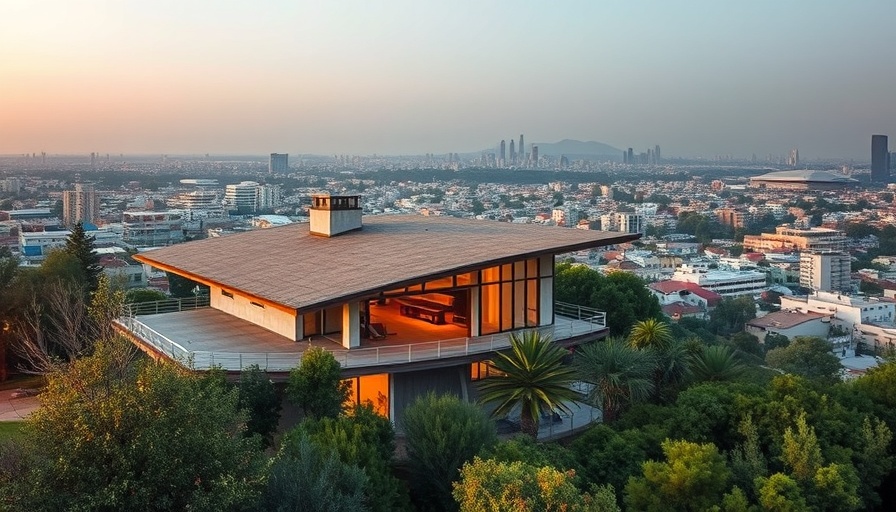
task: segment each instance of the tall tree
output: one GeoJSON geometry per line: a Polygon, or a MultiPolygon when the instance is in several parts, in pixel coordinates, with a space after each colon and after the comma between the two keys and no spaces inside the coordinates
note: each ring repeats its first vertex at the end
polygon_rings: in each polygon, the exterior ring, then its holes
{"type": "Polygon", "coordinates": [[[63,251],[77,259],[84,274],[86,290],[91,291],[96,290],[99,276],[103,269],[99,264],[99,257],[96,252],[95,247],[95,237],[87,234],[81,222],[79,222],[72,228],[71,233],[67,239],[63,251]]]}
{"type": "Polygon", "coordinates": [[[608,423],[613,422],[624,408],[630,404],[648,397],[654,386],[652,377],[656,362],[652,354],[634,349],[629,345],[616,338],[610,338],[605,341],[588,344],[580,348],[575,360],[577,371],[581,379],[593,386],[588,396],[588,400],[603,411],[603,420],[608,423]]]}
{"type": "Polygon", "coordinates": [[[840,381],[840,374],[842,367],[839,359],[831,353],[831,345],[823,339],[816,337],[805,337],[799,336],[794,338],[787,347],[772,349],[766,355],[766,361],[768,365],[786,372],[803,376],[809,379],[828,384],[834,384],[840,381]]]}
{"type": "Polygon", "coordinates": [[[291,401],[300,406],[306,415],[312,417],[335,417],[341,414],[350,394],[350,382],[342,380],[340,364],[331,353],[319,347],[311,347],[303,353],[300,364],[290,372],[287,385],[286,392],[291,401]]]}
{"type": "Polygon", "coordinates": [[[238,401],[239,406],[248,412],[248,419],[245,435],[249,436],[257,434],[262,438],[262,442],[265,447],[270,446],[281,416],[281,399],[273,383],[258,365],[251,365],[241,371],[240,375],[238,401]]]}
{"type": "Polygon", "coordinates": [[[573,474],[562,472],[550,467],[537,467],[520,461],[508,462],[481,459],[477,456],[472,462],[465,464],[461,472],[461,479],[454,484],[454,496],[461,512],[519,512],[528,511],[551,512],[619,512],[612,487],[595,488],[593,494],[582,495],[572,482],[573,474]]]}
{"type": "Polygon", "coordinates": [[[577,378],[576,372],[562,361],[568,353],[538,331],[527,331],[523,333],[512,333],[510,337],[511,346],[509,351],[498,353],[491,363],[501,375],[488,378],[480,383],[481,401],[485,403],[498,403],[493,415],[502,417],[519,405],[522,432],[536,439],[541,415],[552,414],[556,410],[571,412],[567,402],[577,401],[581,397],[569,387],[577,378]]]}
{"type": "Polygon", "coordinates": [[[26,420],[24,441],[30,455],[26,469],[12,489],[13,510],[231,510],[244,508],[255,500],[255,483],[261,474],[258,446],[241,436],[244,420],[238,409],[236,391],[209,384],[191,372],[146,358],[135,360],[137,350],[125,340],[99,341],[93,355],[76,360],[67,370],[51,374],[39,408],[26,420]]]}
{"type": "Polygon", "coordinates": [[[562,263],[557,266],[554,277],[556,300],[591,307],[607,313],[606,321],[612,335],[624,336],[635,322],[649,318],[661,318],[662,312],[658,301],[645,286],[645,281],[633,274],[626,272],[613,272],[606,276],[583,265],[572,265],[568,263],[562,263]]]}
{"type": "Polygon", "coordinates": [[[371,511],[384,512],[407,510],[410,506],[406,486],[393,475],[392,462],[395,450],[394,430],[389,420],[381,416],[369,405],[356,406],[347,414],[336,417],[327,417],[305,420],[287,436],[306,435],[323,449],[335,451],[343,463],[357,466],[363,469],[368,479],[365,488],[365,501],[371,511]]]}
{"type": "Polygon", "coordinates": [[[666,440],[661,445],[667,460],[664,462],[648,461],[643,464],[643,477],[631,477],[625,489],[625,501],[630,510],[655,511],[676,511],[709,510],[721,501],[723,493],[727,488],[730,474],[724,458],[713,444],[700,444],[683,441],[666,440]]]}
{"type": "Polygon", "coordinates": [[[261,497],[259,510],[287,512],[300,510],[310,512],[364,512],[368,510],[365,504],[365,489],[368,479],[364,471],[355,465],[342,462],[336,452],[320,446],[312,442],[307,435],[295,435],[286,437],[276,457],[271,461],[266,480],[266,485],[261,497]]]}
{"type": "Polygon", "coordinates": [[[427,509],[441,510],[451,509],[451,483],[457,479],[461,466],[484,448],[490,447],[496,440],[494,424],[478,406],[463,401],[451,395],[440,396],[430,393],[419,398],[406,408],[402,422],[412,474],[411,481],[417,502],[425,502],[427,509]]]}

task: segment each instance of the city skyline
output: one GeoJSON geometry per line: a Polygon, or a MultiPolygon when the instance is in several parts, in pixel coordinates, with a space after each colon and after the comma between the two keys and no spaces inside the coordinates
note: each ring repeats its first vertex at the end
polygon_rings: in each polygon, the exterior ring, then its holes
{"type": "Polygon", "coordinates": [[[659,142],[670,156],[785,154],[798,147],[803,159],[830,158],[870,160],[869,141],[871,134],[896,135],[896,104],[887,88],[896,81],[896,63],[884,53],[896,43],[888,22],[896,16],[896,3],[870,0],[835,6],[804,1],[723,5],[702,1],[674,6],[652,1],[605,5],[585,1],[538,7],[519,3],[393,2],[384,7],[352,2],[276,2],[262,10],[248,2],[223,2],[213,11],[197,2],[34,2],[11,0],[0,5],[0,56],[5,78],[0,88],[0,153],[265,154],[270,152],[328,154],[405,154],[477,152],[517,131],[533,141],[594,140],[620,148],[648,148],[659,142]]]}

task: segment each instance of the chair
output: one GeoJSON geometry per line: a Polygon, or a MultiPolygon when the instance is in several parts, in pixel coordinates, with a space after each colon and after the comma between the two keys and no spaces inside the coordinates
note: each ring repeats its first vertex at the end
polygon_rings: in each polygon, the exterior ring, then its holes
{"type": "Polygon", "coordinates": [[[370,339],[384,339],[387,333],[386,326],[382,323],[370,323],[368,326],[368,333],[370,339]]]}

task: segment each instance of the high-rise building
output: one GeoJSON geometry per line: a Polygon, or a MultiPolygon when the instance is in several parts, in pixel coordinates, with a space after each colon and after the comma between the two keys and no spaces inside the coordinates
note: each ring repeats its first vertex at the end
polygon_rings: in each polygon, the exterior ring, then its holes
{"type": "Polygon", "coordinates": [[[538,146],[534,145],[532,147],[532,167],[537,168],[539,164],[538,146]]]}
{"type": "Polygon", "coordinates": [[[851,263],[850,254],[843,252],[802,252],[800,256],[800,285],[815,291],[851,291],[851,263]]]}
{"type": "Polygon", "coordinates": [[[288,154],[271,153],[269,163],[269,172],[271,173],[288,172],[289,167],[288,164],[288,154]]]}
{"type": "Polygon", "coordinates": [[[634,156],[633,148],[629,147],[627,151],[627,163],[629,164],[633,164],[635,163],[634,156]]]}
{"type": "Polygon", "coordinates": [[[515,151],[515,147],[514,145],[515,141],[511,138],[509,145],[510,164],[515,164],[517,160],[517,155],[515,151]]]}
{"type": "Polygon", "coordinates": [[[520,163],[525,163],[525,153],[524,138],[522,133],[520,136],[518,149],[519,147],[519,157],[518,159],[520,163]]]}
{"type": "Polygon", "coordinates": [[[661,150],[659,145],[656,145],[654,150],[654,154],[657,165],[661,163],[661,150]]]}
{"type": "Polygon", "coordinates": [[[94,186],[95,185],[83,183],[75,183],[75,190],[67,190],[63,192],[63,223],[67,226],[72,226],[80,222],[84,222],[95,223],[98,217],[99,207],[99,203],[94,186]]]}
{"type": "Polygon", "coordinates": [[[228,205],[237,209],[244,209],[247,211],[255,211],[257,190],[259,183],[252,181],[244,181],[238,184],[228,184],[225,188],[225,200],[228,205]]]}
{"type": "Polygon", "coordinates": [[[888,137],[885,135],[872,135],[872,145],[871,150],[872,154],[871,179],[874,182],[890,182],[888,142],[888,137]]]}
{"type": "Polygon", "coordinates": [[[501,140],[500,144],[500,148],[499,152],[500,156],[499,166],[502,167],[507,164],[506,163],[506,151],[505,140],[501,140]]]}

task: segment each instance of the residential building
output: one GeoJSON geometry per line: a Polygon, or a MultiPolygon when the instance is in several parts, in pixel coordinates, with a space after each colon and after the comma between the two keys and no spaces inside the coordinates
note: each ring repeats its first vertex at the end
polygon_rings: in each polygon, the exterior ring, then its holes
{"type": "Polygon", "coordinates": [[[59,231],[51,231],[27,232],[20,230],[18,235],[19,239],[19,250],[24,260],[31,262],[37,262],[43,260],[51,250],[64,247],[67,239],[71,233],[69,230],[59,231]]]}
{"type": "Polygon", "coordinates": [[[122,226],[122,238],[125,243],[139,247],[167,246],[184,241],[183,223],[182,212],[171,210],[169,211],[128,211],[123,213],[122,226]]]}
{"type": "Polygon", "coordinates": [[[255,211],[256,206],[256,202],[258,183],[253,181],[244,181],[237,184],[228,184],[225,188],[225,200],[228,205],[236,209],[243,209],[249,212],[255,211]]]}
{"type": "Polygon", "coordinates": [[[85,183],[76,183],[74,190],[67,190],[63,192],[63,224],[68,227],[74,226],[77,222],[96,224],[99,212],[99,201],[95,190],[94,185],[85,183]]]}
{"type": "Polygon", "coordinates": [[[736,228],[741,228],[745,226],[747,217],[746,212],[741,211],[731,208],[720,208],[716,210],[716,215],[720,223],[726,225],[736,228]]]}
{"type": "Polygon", "coordinates": [[[684,316],[695,316],[699,318],[707,318],[710,310],[718,305],[724,299],[720,294],[701,287],[695,283],[670,280],[666,280],[648,284],[648,288],[657,299],[666,314],[676,320],[684,316]],[[697,307],[697,311],[691,309],[697,307]]]}
{"type": "Polygon", "coordinates": [[[745,251],[764,252],[771,252],[784,250],[789,251],[845,251],[847,244],[847,238],[844,232],[834,229],[815,227],[807,229],[800,229],[787,226],[778,226],[774,234],[764,233],[757,235],[744,235],[743,246],[745,251]]]}
{"type": "Polygon", "coordinates": [[[824,314],[831,318],[831,326],[838,326],[850,334],[854,343],[862,343],[877,351],[887,351],[896,348],[896,301],[886,298],[854,296],[832,292],[818,291],[806,297],[795,297],[781,296],[781,308],[792,309],[804,312],[812,312],[824,314]]]}
{"type": "Polygon", "coordinates": [[[749,320],[745,325],[745,331],[756,336],[761,343],[765,343],[766,336],[771,333],[782,335],[791,339],[797,336],[803,336],[827,338],[830,331],[831,324],[829,316],[821,313],[811,312],[802,312],[794,310],[781,310],[783,311],[772,312],[762,317],[749,320]]]}
{"type": "Polygon", "coordinates": [[[623,212],[607,214],[601,216],[601,231],[616,231],[624,233],[639,233],[643,234],[645,228],[643,215],[637,213],[623,212]]]}
{"type": "Polygon", "coordinates": [[[890,181],[890,168],[888,144],[888,137],[885,135],[872,135],[871,159],[872,163],[871,170],[871,179],[873,182],[886,183],[890,181]]]}
{"type": "Polygon", "coordinates": [[[269,163],[269,173],[285,173],[289,172],[288,158],[288,154],[271,153],[269,163]]]}
{"type": "Polygon", "coordinates": [[[272,379],[283,381],[308,347],[317,346],[332,352],[342,366],[344,377],[352,379],[354,399],[372,401],[379,412],[395,420],[415,397],[430,390],[470,396],[472,381],[484,376],[482,362],[509,345],[508,334],[534,328],[552,337],[554,343],[567,347],[605,337],[604,313],[555,302],[552,292],[555,255],[635,240],[637,235],[550,228],[533,224],[502,223],[440,216],[387,215],[361,218],[360,196],[313,196],[309,223],[294,224],[187,243],[140,253],[134,258],[155,268],[191,279],[209,288],[209,307],[166,314],[139,314],[122,318],[118,326],[140,347],[160,357],[172,358],[201,370],[218,366],[232,372],[257,363],[272,379]]]}
{"type": "Polygon", "coordinates": [[[852,289],[851,278],[851,258],[849,254],[844,252],[801,252],[800,257],[800,286],[814,290],[847,292],[852,289]]]}
{"type": "Polygon", "coordinates": [[[684,264],[677,268],[672,276],[672,280],[694,283],[703,288],[715,292],[724,297],[751,296],[758,296],[768,288],[765,273],[754,271],[733,271],[713,269],[703,266],[684,264]]]}
{"type": "Polygon", "coordinates": [[[255,206],[256,210],[268,210],[281,206],[281,190],[279,185],[263,184],[265,185],[259,185],[256,189],[256,201],[255,206]]]}

